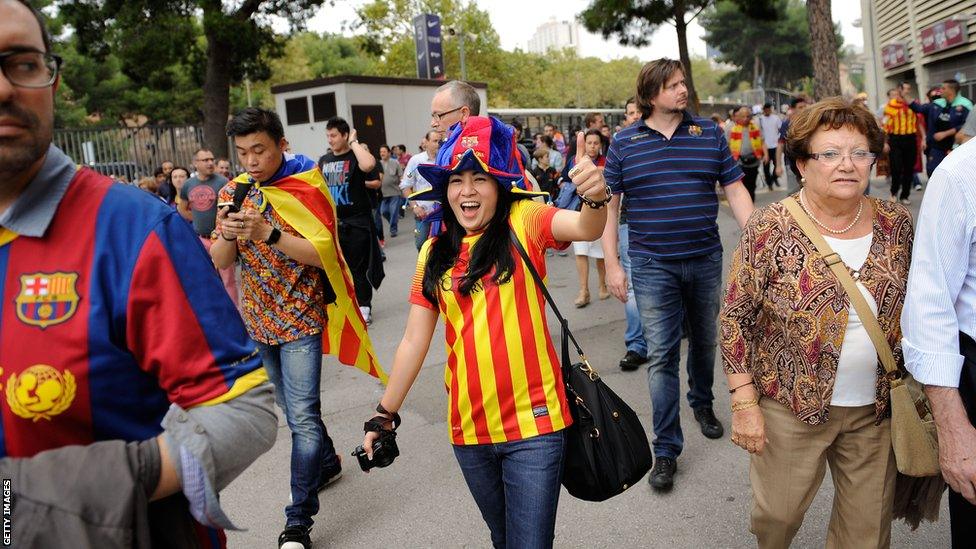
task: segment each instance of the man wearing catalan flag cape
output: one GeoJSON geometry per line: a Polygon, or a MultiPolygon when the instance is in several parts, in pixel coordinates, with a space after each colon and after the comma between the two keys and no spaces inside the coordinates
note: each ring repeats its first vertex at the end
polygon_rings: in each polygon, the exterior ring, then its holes
{"type": "Polygon", "coordinates": [[[260,352],[292,434],[291,481],[291,504],[285,509],[285,528],[279,538],[279,547],[297,549],[310,547],[310,527],[319,508],[318,492],[341,474],[340,462],[321,418],[320,387],[322,354],[335,354],[340,362],[354,366],[385,382],[386,376],[375,357],[356,298],[352,278],[338,245],[336,209],[324,180],[314,162],[304,156],[286,154],[283,127],[275,112],[249,107],[228,122],[228,135],[233,138],[238,157],[246,172],[221,189],[217,228],[219,235],[210,252],[219,269],[240,262],[242,277],[242,317],[260,352]]]}

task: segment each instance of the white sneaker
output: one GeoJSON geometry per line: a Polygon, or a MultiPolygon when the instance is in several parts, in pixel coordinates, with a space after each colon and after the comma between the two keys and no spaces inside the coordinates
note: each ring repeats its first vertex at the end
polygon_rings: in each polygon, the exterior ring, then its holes
{"type": "Polygon", "coordinates": [[[899,202],[904,205],[911,205],[912,203],[910,199],[907,198],[899,200],[901,201],[899,202]]]}
{"type": "Polygon", "coordinates": [[[364,306],[359,306],[360,310],[365,322],[367,326],[371,325],[372,321],[371,316],[371,308],[364,306]]]}

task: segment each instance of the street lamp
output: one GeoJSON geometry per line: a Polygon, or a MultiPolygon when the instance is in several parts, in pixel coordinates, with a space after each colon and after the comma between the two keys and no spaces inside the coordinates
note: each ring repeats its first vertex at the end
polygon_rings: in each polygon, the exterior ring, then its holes
{"type": "Polygon", "coordinates": [[[459,50],[459,55],[461,78],[462,81],[467,81],[465,50],[465,41],[466,37],[473,40],[477,38],[475,34],[463,32],[463,20],[459,18],[457,28],[453,27],[449,27],[446,29],[449,36],[458,38],[459,50]]]}

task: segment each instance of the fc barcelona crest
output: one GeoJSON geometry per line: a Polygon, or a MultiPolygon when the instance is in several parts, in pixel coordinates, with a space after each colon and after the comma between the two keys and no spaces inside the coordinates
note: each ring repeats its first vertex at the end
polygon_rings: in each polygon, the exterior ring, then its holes
{"type": "Polygon", "coordinates": [[[17,316],[24,323],[44,329],[49,326],[62,323],[71,318],[76,311],[80,297],[76,292],[77,273],[54,272],[56,273],[34,273],[20,276],[20,289],[15,300],[17,316]]]}
{"type": "Polygon", "coordinates": [[[693,125],[692,124],[689,128],[689,133],[690,135],[695,137],[699,137],[702,135],[703,131],[701,126],[693,125]]]}
{"type": "Polygon", "coordinates": [[[479,139],[477,135],[469,135],[461,138],[460,142],[461,146],[468,149],[472,149],[478,146],[479,139]]]}

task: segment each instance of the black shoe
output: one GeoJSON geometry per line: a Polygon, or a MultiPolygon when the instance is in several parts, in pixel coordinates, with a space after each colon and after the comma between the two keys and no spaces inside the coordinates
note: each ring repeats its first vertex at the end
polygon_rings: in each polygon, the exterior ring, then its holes
{"type": "Polygon", "coordinates": [[[320,492],[330,485],[339,480],[342,475],[341,458],[337,457],[337,462],[333,465],[322,469],[320,476],[320,481],[316,491],[320,492]]]}
{"type": "Polygon", "coordinates": [[[628,350],[619,363],[621,370],[626,371],[632,371],[638,369],[639,366],[647,362],[647,358],[634,351],[628,350]]]}
{"type": "Polygon", "coordinates": [[[654,464],[649,476],[649,483],[651,487],[658,491],[667,491],[671,489],[673,485],[673,481],[677,468],[675,459],[662,456],[655,456],[654,464]]]}
{"type": "Polygon", "coordinates": [[[311,549],[312,546],[310,538],[310,528],[298,526],[287,526],[280,535],[278,541],[278,545],[279,549],[311,549]]]}
{"type": "Polygon", "coordinates": [[[708,438],[715,439],[722,437],[724,433],[724,429],[722,425],[716,417],[711,407],[696,409],[694,412],[694,417],[699,424],[703,435],[708,438]]]}

